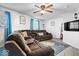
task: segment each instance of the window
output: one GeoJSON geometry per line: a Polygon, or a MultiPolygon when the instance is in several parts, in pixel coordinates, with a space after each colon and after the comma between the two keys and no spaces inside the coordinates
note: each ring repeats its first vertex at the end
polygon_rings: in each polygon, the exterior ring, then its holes
{"type": "Polygon", "coordinates": [[[68,31],[79,31],[79,20],[77,20],[73,21],[64,23],[64,29],[68,31]]]}

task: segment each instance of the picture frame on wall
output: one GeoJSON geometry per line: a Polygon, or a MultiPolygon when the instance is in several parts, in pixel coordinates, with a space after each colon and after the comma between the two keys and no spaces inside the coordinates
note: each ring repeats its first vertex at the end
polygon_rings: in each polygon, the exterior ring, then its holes
{"type": "Polygon", "coordinates": [[[26,24],[26,18],[24,16],[20,16],[20,24],[26,24]]]}

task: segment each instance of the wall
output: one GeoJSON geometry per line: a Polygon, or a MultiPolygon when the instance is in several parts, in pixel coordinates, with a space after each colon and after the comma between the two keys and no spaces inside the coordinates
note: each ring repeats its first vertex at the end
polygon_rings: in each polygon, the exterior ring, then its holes
{"type": "Polygon", "coordinates": [[[4,41],[3,38],[4,40],[4,36],[5,24],[4,20],[5,20],[4,12],[1,10],[0,11],[0,46],[1,48],[4,44],[3,45],[4,41]]]}
{"type": "Polygon", "coordinates": [[[61,38],[61,33],[64,33],[62,32],[61,32],[61,25],[62,27],[62,31],[64,30],[64,22],[70,21],[74,20],[74,16],[73,13],[75,12],[71,12],[69,13],[64,13],[64,14],[59,16],[59,17],[49,20],[45,20],[43,23],[45,24],[45,29],[50,33],[52,33],[53,37],[56,38],[61,38]],[[51,24],[53,21],[54,25],[52,26],[51,24]],[[54,22],[55,22],[55,23],[54,24],[54,22]]]}
{"type": "Polygon", "coordinates": [[[68,31],[64,31],[64,40],[63,41],[68,44],[74,47],[79,49],[79,32],[68,31]]]}
{"type": "MultiPolygon", "coordinates": [[[[11,19],[12,31],[13,32],[17,30],[25,30],[25,29],[29,30],[30,28],[30,21],[31,17],[18,12],[11,10],[10,10],[6,8],[0,7],[0,9],[4,11],[8,11],[11,12],[11,19]],[[24,16],[26,19],[26,24],[22,25],[24,24],[20,24],[20,16],[24,16]]],[[[37,29],[36,20],[35,18],[34,20],[34,24],[35,22],[34,29],[36,30],[37,29]]],[[[40,28],[42,31],[42,26],[40,28]]],[[[39,21],[41,22],[41,20],[39,21]]],[[[40,23],[40,24],[41,24],[42,23],[40,23]]]]}
{"type": "MultiPolygon", "coordinates": [[[[27,30],[25,29],[30,30],[30,19],[32,18],[26,15],[21,14],[17,12],[13,11],[11,14],[12,19],[11,17],[12,21],[12,32],[18,30],[24,30],[22,29],[27,30]],[[19,17],[21,16],[25,16],[26,20],[26,24],[22,25],[24,24],[20,24],[20,18],[19,17]]],[[[33,23],[34,29],[35,30],[39,29],[38,28],[38,24],[37,20],[39,19],[34,19],[34,25],[33,23]]],[[[42,29],[42,27],[40,26],[41,31],[42,29]]],[[[40,21],[41,21],[41,20],[40,19],[40,21]]],[[[41,25],[41,22],[40,23],[41,25]]]]}
{"type": "Polygon", "coordinates": [[[12,32],[13,32],[17,30],[23,30],[30,29],[30,21],[31,17],[21,14],[17,12],[13,11],[12,13],[11,11],[11,16],[12,22],[11,20],[12,26],[12,32]],[[24,24],[20,24],[20,16],[24,16],[26,19],[26,23],[24,24]]]}
{"type": "MultiPolygon", "coordinates": [[[[62,16],[58,18],[45,21],[44,20],[45,28],[48,32],[53,33],[51,34],[55,37],[53,38],[60,38],[61,30],[61,24],[63,24],[66,22],[75,20],[74,17],[74,13],[79,11],[73,11],[73,12],[62,14],[64,15],[60,15],[62,16]],[[50,23],[53,21],[55,22],[55,25],[53,26],[52,27],[50,23]]],[[[63,26],[63,33],[62,31],[63,35],[63,42],[64,42],[74,47],[79,49],[79,32],[71,31],[64,31],[64,25],[63,26]]],[[[78,16],[79,16],[79,15],[78,14],[78,16]]]]}
{"type": "Polygon", "coordinates": [[[44,22],[45,24],[45,29],[50,33],[52,33],[53,37],[56,38],[60,38],[61,30],[61,25],[63,21],[63,19],[61,18],[58,18],[54,19],[48,20],[44,22]]]}
{"type": "Polygon", "coordinates": [[[9,11],[11,14],[11,20],[12,32],[18,30],[26,29],[30,29],[30,24],[29,26],[30,22],[29,24],[30,20],[31,17],[30,17],[26,15],[22,15],[24,14],[11,10],[10,10],[6,8],[0,7],[0,9],[4,11],[5,13],[5,11],[9,11]],[[26,20],[26,24],[25,25],[21,24],[20,23],[20,16],[25,16],[26,20]]]}
{"type": "MultiPolygon", "coordinates": [[[[64,37],[63,41],[68,44],[74,47],[79,49],[79,31],[75,32],[77,31],[64,31],[63,34],[63,39],[64,37]]],[[[65,18],[64,19],[65,21],[64,22],[72,21],[75,20],[73,14],[75,13],[73,12],[69,14],[65,14],[65,18]]]]}

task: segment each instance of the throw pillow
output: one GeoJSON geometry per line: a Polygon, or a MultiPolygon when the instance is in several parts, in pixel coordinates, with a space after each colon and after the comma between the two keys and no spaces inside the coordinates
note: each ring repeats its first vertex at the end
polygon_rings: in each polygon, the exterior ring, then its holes
{"type": "Polygon", "coordinates": [[[24,37],[28,37],[27,32],[21,32],[21,33],[23,36],[24,37]]]}
{"type": "Polygon", "coordinates": [[[42,33],[38,33],[39,36],[42,36],[44,34],[42,33]]]}

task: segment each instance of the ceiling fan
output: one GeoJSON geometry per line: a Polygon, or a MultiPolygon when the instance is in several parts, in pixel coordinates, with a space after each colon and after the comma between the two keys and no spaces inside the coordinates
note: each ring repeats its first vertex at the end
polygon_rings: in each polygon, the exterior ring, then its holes
{"type": "Polygon", "coordinates": [[[32,12],[35,13],[39,13],[37,12],[41,13],[41,15],[45,14],[47,12],[52,13],[53,12],[52,8],[53,10],[52,6],[53,8],[53,4],[43,4],[39,6],[37,5],[33,5],[39,9],[39,10],[32,12]]]}

